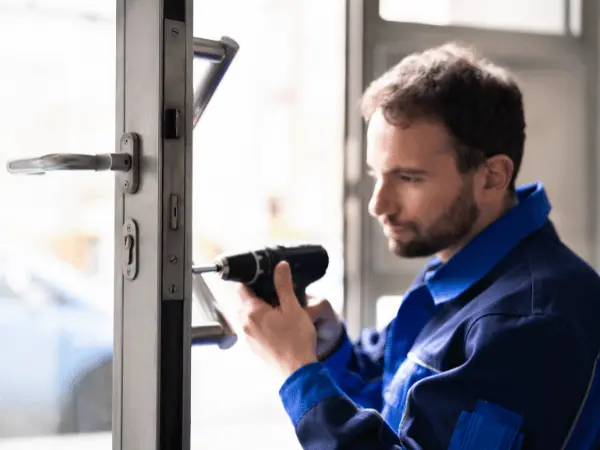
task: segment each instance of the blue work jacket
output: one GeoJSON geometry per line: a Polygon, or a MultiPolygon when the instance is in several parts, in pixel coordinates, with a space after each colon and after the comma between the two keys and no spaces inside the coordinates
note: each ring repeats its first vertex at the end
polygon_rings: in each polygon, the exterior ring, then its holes
{"type": "Polygon", "coordinates": [[[596,272],[561,242],[549,218],[550,204],[541,182],[517,188],[518,204],[482,232],[445,264],[432,257],[404,296],[396,316],[384,330],[365,330],[355,343],[346,334],[337,350],[325,361],[304,366],[291,375],[279,389],[283,405],[293,423],[300,443],[305,450],[381,450],[385,449],[462,450],[587,450],[600,448],[600,371],[597,365],[600,347],[600,279],[596,272]]]}

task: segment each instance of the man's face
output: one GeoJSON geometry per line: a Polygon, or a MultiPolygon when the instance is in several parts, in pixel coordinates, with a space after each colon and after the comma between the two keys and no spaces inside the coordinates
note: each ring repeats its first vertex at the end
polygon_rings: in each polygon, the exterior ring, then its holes
{"type": "Polygon", "coordinates": [[[422,121],[415,121],[406,127],[395,126],[388,123],[379,110],[369,121],[367,137],[367,163],[376,183],[369,205],[369,213],[378,219],[388,240],[390,251],[403,257],[425,257],[459,246],[472,232],[480,213],[475,197],[474,174],[462,174],[458,171],[450,137],[443,125],[422,121]]]}

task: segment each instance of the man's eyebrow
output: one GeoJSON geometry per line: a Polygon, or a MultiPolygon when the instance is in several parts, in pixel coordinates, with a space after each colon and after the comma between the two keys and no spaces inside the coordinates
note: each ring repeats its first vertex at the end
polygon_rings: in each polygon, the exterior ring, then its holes
{"type": "MultiPolygon", "coordinates": [[[[396,166],[384,172],[384,174],[397,175],[410,175],[414,176],[419,175],[427,175],[428,171],[421,169],[405,167],[400,167],[396,166]]],[[[367,169],[369,173],[377,172],[371,166],[367,164],[367,169]]]]}

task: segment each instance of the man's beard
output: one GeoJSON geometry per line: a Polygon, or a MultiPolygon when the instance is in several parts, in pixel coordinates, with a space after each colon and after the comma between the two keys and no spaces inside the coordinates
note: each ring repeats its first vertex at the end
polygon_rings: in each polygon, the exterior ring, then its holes
{"type": "Polygon", "coordinates": [[[480,212],[474,200],[471,183],[465,183],[461,191],[444,215],[437,220],[432,226],[425,230],[417,223],[402,224],[402,226],[412,231],[413,237],[409,240],[405,241],[389,238],[389,250],[398,256],[410,258],[427,257],[457,244],[471,232],[479,216],[480,212]]]}

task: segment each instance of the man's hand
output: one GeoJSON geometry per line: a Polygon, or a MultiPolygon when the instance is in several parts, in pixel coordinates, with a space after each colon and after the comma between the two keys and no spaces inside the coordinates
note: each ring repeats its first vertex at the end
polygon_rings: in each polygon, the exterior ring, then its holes
{"type": "Polygon", "coordinates": [[[309,314],[317,332],[317,357],[321,360],[325,359],[334,351],[342,336],[344,329],[341,318],[335,311],[331,304],[328,300],[323,300],[315,301],[310,298],[309,303],[305,310],[309,314]]]}
{"type": "Polygon", "coordinates": [[[316,346],[317,338],[315,328],[310,317],[300,305],[294,293],[290,268],[287,262],[280,262],[275,269],[274,282],[280,305],[274,308],[259,298],[249,289],[243,285],[239,287],[238,291],[242,301],[240,316],[241,327],[251,349],[262,359],[277,370],[284,380],[302,366],[317,361],[316,346]]]}

